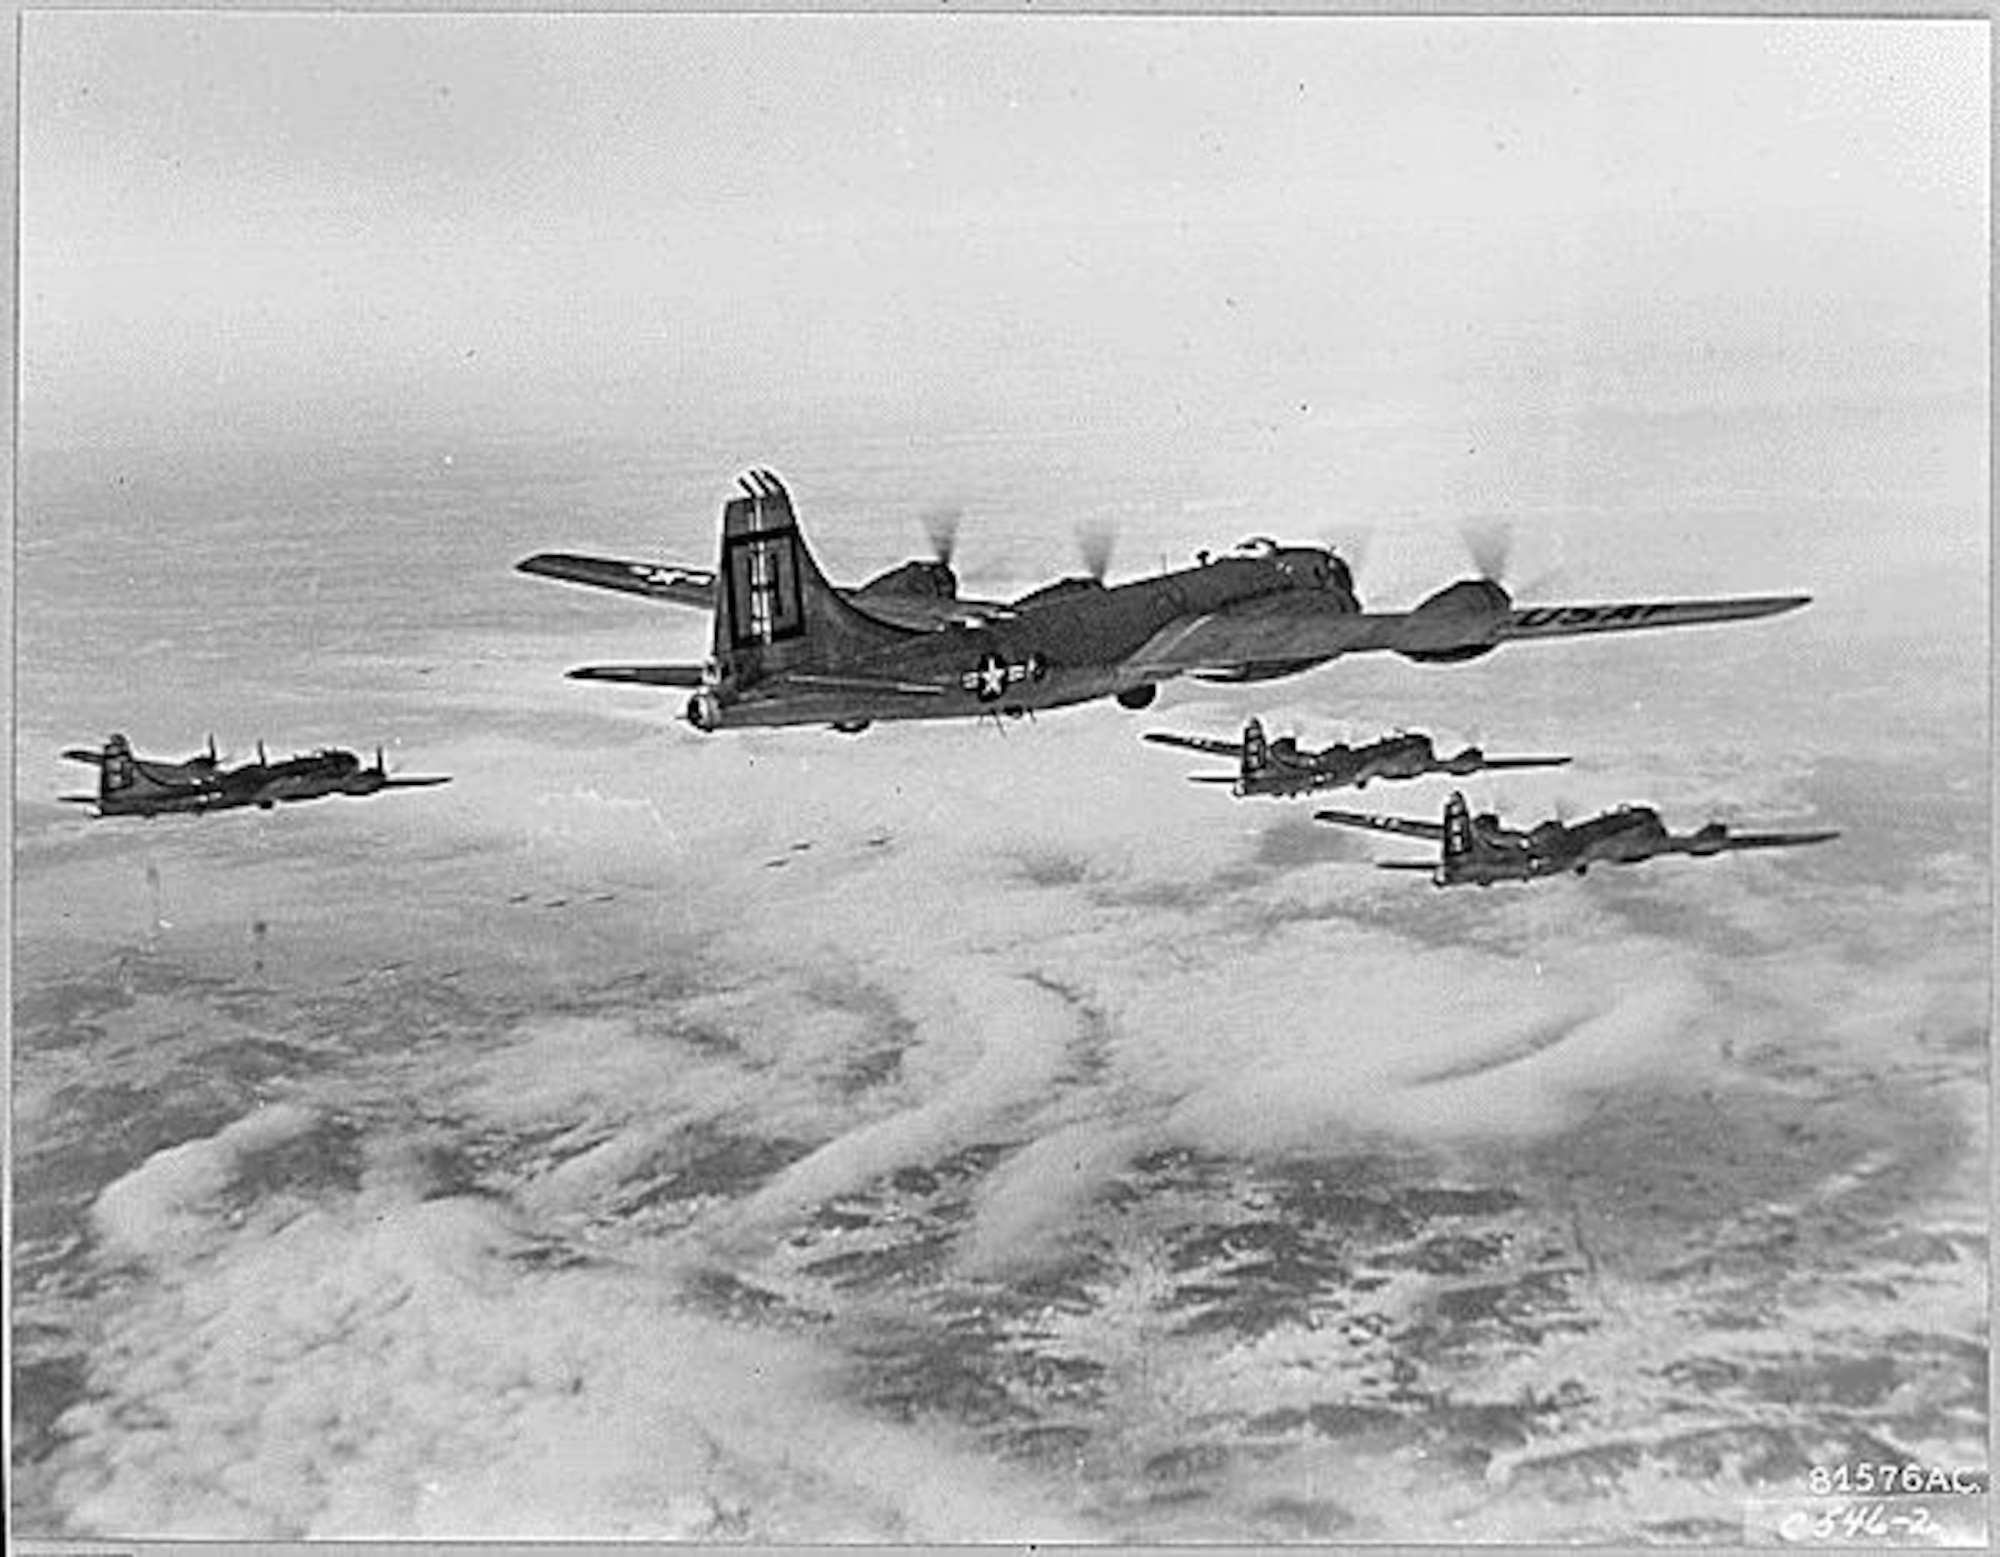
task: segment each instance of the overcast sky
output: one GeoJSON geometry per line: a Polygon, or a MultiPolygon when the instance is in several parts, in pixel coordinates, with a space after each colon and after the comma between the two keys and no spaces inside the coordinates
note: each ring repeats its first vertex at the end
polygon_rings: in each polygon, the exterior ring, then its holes
{"type": "Polygon", "coordinates": [[[463,411],[524,419],[756,403],[774,390],[867,416],[951,403],[966,418],[1069,417],[1107,397],[1224,412],[1364,392],[1382,402],[1469,380],[1559,400],[1699,366],[1708,398],[1895,376],[1922,391],[1984,383],[1988,33],[1977,23],[1240,18],[266,15],[69,12],[27,17],[22,89],[24,419],[29,439],[145,429],[183,434],[337,411],[394,420],[463,411]]]}

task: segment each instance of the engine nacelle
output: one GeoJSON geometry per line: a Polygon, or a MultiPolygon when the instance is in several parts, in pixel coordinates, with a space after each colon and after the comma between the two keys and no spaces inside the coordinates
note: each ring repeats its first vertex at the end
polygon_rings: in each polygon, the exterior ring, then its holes
{"type": "Polygon", "coordinates": [[[1116,693],[1116,700],[1121,706],[1129,710],[1139,710],[1150,706],[1157,698],[1157,687],[1151,683],[1116,693]]]}
{"type": "Polygon", "coordinates": [[[1728,838],[1728,828],[1724,823],[1712,822],[1697,830],[1689,840],[1688,852],[1697,856],[1710,855],[1723,851],[1728,838]]]}
{"type": "Polygon", "coordinates": [[[1421,663],[1456,663],[1483,656],[1498,646],[1492,635],[1512,609],[1511,595],[1495,581],[1483,578],[1462,580],[1437,591],[1411,612],[1403,627],[1403,641],[1395,650],[1406,658],[1421,663]]]}
{"type": "Polygon", "coordinates": [[[1105,587],[1101,581],[1094,578],[1077,576],[1064,578],[1034,590],[1011,603],[1011,609],[1018,611],[1031,609],[1059,600],[1070,599],[1083,595],[1104,593],[1105,587]]]}
{"type": "Polygon", "coordinates": [[[947,563],[931,560],[913,560],[875,577],[853,592],[856,598],[886,595],[933,599],[957,599],[958,583],[955,573],[947,563]]]}

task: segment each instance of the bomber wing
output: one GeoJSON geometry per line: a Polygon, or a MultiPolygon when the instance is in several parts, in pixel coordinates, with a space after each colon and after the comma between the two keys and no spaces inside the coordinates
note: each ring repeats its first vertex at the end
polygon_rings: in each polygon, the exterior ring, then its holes
{"type": "Polygon", "coordinates": [[[1809,845],[1837,839],[1840,835],[1837,829],[1793,833],[1760,833],[1732,834],[1716,842],[1704,844],[1698,849],[1690,847],[1691,838],[1677,838],[1673,840],[1678,852],[1703,853],[1809,845]]]}
{"type": "Polygon", "coordinates": [[[1496,633],[1499,641],[1560,637],[1747,620],[1789,612],[1810,603],[1810,595],[1719,598],[1703,600],[1522,607],[1512,608],[1496,633]]]}
{"type": "Polygon", "coordinates": [[[716,575],[711,571],[670,565],[596,558],[562,553],[540,553],[516,563],[517,571],[702,609],[714,608],[716,575]]]}
{"type": "Polygon", "coordinates": [[[1133,671],[1158,680],[1183,673],[1232,679],[1282,673],[1349,654],[1388,651],[1423,661],[1469,658],[1510,642],[1747,620],[1793,611],[1811,600],[1803,595],[1516,607],[1497,586],[1477,581],[1451,586],[1411,612],[1342,611],[1317,591],[1293,591],[1169,623],[1134,656],[1133,671]]]}
{"type": "Polygon", "coordinates": [[[878,620],[914,631],[940,631],[950,627],[979,628],[1016,615],[1003,603],[978,600],[840,591],[850,604],[878,620]]]}
{"type": "Polygon", "coordinates": [[[1393,833],[1439,843],[1444,839],[1445,829],[1442,823],[1409,818],[1322,808],[1315,812],[1315,819],[1339,825],[1393,833]]]}
{"type": "MultiPolygon", "coordinates": [[[[561,553],[541,553],[516,563],[517,571],[697,609],[713,609],[717,577],[712,571],[673,565],[588,557],[561,553]]],[[[907,595],[888,592],[840,591],[855,606],[882,621],[915,631],[935,631],[950,627],[979,627],[1014,614],[1002,603],[948,597],[907,595]]]]}
{"type": "Polygon", "coordinates": [[[1177,734],[1172,732],[1146,732],[1143,737],[1146,742],[1190,750],[1209,755],[1241,759],[1244,748],[1241,742],[1177,734]]]}

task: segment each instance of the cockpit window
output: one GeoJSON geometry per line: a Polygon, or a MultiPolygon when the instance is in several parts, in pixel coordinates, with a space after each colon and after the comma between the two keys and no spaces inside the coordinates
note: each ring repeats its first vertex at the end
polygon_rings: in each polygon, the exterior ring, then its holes
{"type": "Polygon", "coordinates": [[[1268,558],[1278,550],[1277,544],[1273,539],[1266,537],[1252,537],[1239,542],[1233,549],[1235,555],[1256,559],[1268,558]]]}

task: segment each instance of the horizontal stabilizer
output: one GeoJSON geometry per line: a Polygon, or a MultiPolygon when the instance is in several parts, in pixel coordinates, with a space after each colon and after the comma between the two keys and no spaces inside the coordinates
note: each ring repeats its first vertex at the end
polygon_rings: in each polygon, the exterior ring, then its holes
{"type": "Polygon", "coordinates": [[[1569,765],[1574,759],[1564,756],[1485,757],[1482,761],[1482,767],[1489,770],[1510,769],[1523,769],[1569,765]]]}
{"type": "Polygon", "coordinates": [[[450,776],[418,776],[402,777],[389,777],[382,786],[386,788],[429,787],[445,784],[451,782],[450,776]]]}
{"type": "Polygon", "coordinates": [[[517,571],[702,609],[712,609],[715,598],[715,574],[709,571],[670,565],[595,558],[555,552],[534,555],[516,564],[517,571]]]}
{"type": "Polygon", "coordinates": [[[705,667],[700,665],[646,664],[608,665],[579,667],[565,673],[569,679],[696,689],[704,684],[705,667]]]}
{"type": "Polygon", "coordinates": [[[1314,812],[1315,819],[1333,824],[1391,833],[1437,842],[1445,837],[1445,826],[1420,819],[1329,809],[1314,812]]]}
{"type": "Polygon", "coordinates": [[[102,766],[105,760],[102,751],[81,748],[64,749],[61,754],[65,760],[97,766],[102,766]]]}
{"type": "Polygon", "coordinates": [[[1215,774],[1196,774],[1187,776],[1187,780],[1192,783],[1218,785],[1232,785],[1240,781],[1235,775],[1215,774]]]}
{"type": "Polygon", "coordinates": [[[1414,871],[1432,873],[1437,867],[1433,864],[1425,861],[1400,860],[1398,861],[1376,861],[1375,865],[1377,869],[1395,871],[1414,871]]]}
{"type": "Polygon", "coordinates": [[[1194,751],[1210,755],[1240,758],[1243,752],[1242,742],[1190,736],[1169,732],[1145,732],[1141,739],[1151,743],[1194,751]]]}

